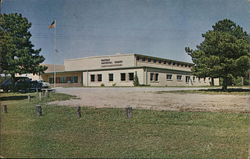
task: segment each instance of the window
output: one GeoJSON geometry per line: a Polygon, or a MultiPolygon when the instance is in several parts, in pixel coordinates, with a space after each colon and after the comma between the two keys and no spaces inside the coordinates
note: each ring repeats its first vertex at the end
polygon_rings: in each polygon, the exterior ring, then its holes
{"type": "Polygon", "coordinates": [[[142,57],[142,61],[145,61],[147,59],[143,58],[142,57]]]}
{"type": "Polygon", "coordinates": [[[132,81],[134,80],[134,73],[129,73],[129,80],[132,81]]]}
{"type": "Polygon", "coordinates": [[[139,61],[141,59],[138,57],[136,57],[136,60],[139,61]]]}
{"type": "Polygon", "coordinates": [[[182,80],[182,75],[177,75],[177,80],[182,80]]]}
{"type": "Polygon", "coordinates": [[[162,63],[166,64],[168,62],[165,61],[162,63]]]}
{"type": "Polygon", "coordinates": [[[66,81],[67,83],[71,83],[72,82],[72,78],[70,77],[66,77],[66,81]]]}
{"type": "Polygon", "coordinates": [[[126,74],[124,73],[119,74],[121,75],[121,81],[126,81],[126,74]]]}
{"type": "Polygon", "coordinates": [[[158,78],[159,74],[157,73],[150,73],[150,81],[158,81],[158,78]]]}
{"type": "Polygon", "coordinates": [[[153,62],[156,63],[156,60],[154,58],[153,62]]]}
{"type": "Polygon", "coordinates": [[[206,78],[204,78],[204,83],[206,80],[206,78]]]}
{"type": "Polygon", "coordinates": [[[151,60],[152,59],[148,58],[148,62],[151,62],[151,60]]]}
{"type": "Polygon", "coordinates": [[[175,65],[175,63],[172,64],[175,65]]]}
{"type": "Polygon", "coordinates": [[[66,77],[60,77],[60,83],[66,83],[66,77]]]}
{"type": "Polygon", "coordinates": [[[190,79],[190,76],[186,76],[186,83],[188,83],[190,79]]]}
{"type": "Polygon", "coordinates": [[[193,76],[193,81],[195,81],[195,76],[193,76]]]}
{"type": "Polygon", "coordinates": [[[110,73],[109,76],[109,81],[113,81],[113,73],[110,73]]]}
{"type": "Polygon", "coordinates": [[[97,77],[97,79],[100,83],[102,80],[102,74],[98,74],[97,77]]]}
{"type": "Polygon", "coordinates": [[[95,75],[93,73],[91,76],[91,82],[95,82],[95,75]]]}
{"type": "Polygon", "coordinates": [[[172,74],[167,74],[166,77],[167,80],[171,80],[172,78],[172,74]]]}
{"type": "Polygon", "coordinates": [[[49,78],[49,83],[52,83],[50,84],[54,83],[54,78],[49,78]]]}
{"type": "Polygon", "coordinates": [[[56,77],[56,83],[61,83],[60,78],[61,77],[56,77]]]}
{"type": "Polygon", "coordinates": [[[158,75],[160,74],[156,73],[155,74],[155,81],[158,81],[158,75]]]}
{"type": "Polygon", "coordinates": [[[168,62],[169,65],[171,65],[171,62],[168,62]]]}
{"type": "Polygon", "coordinates": [[[73,83],[78,83],[78,76],[74,76],[72,82],[73,83]]]}
{"type": "Polygon", "coordinates": [[[150,81],[153,81],[154,79],[153,80],[154,74],[155,73],[150,73],[150,81]]]}
{"type": "Polygon", "coordinates": [[[162,62],[160,59],[159,61],[160,65],[162,62]]]}

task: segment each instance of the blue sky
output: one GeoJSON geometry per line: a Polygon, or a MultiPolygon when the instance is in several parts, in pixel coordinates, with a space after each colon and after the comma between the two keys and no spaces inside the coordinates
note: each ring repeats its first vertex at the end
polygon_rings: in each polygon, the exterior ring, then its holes
{"type": "Polygon", "coordinates": [[[108,55],[118,53],[135,53],[190,62],[191,58],[186,54],[184,48],[187,46],[193,48],[203,40],[201,34],[209,30],[218,21],[227,18],[232,20],[245,29],[250,34],[250,0],[4,0],[2,7],[2,13],[20,13],[32,23],[31,31],[32,35],[32,41],[36,48],[43,48],[41,53],[46,59],[44,63],[53,63],[62,64],[64,59],[103,55],[108,55]],[[59,52],[54,55],[54,29],[48,29],[48,26],[55,18],[57,22],[56,34],[56,47],[59,52]]]}

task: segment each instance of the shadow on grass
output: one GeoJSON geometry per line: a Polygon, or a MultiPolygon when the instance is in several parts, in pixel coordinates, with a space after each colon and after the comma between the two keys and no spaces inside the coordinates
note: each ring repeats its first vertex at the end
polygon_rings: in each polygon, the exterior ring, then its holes
{"type": "MultiPolygon", "coordinates": [[[[4,101],[13,100],[23,100],[29,98],[26,96],[6,96],[4,97],[0,97],[0,101],[4,101]]],[[[34,96],[30,96],[30,98],[34,98],[34,96]]]]}
{"type": "Polygon", "coordinates": [[[242,88],[230,88],[226,90],[225,91],[220,88],[215,88],[217,89],[201,89],[197,91],[201,91],[214,92],[250,92],[250,89],[242,88]]]}

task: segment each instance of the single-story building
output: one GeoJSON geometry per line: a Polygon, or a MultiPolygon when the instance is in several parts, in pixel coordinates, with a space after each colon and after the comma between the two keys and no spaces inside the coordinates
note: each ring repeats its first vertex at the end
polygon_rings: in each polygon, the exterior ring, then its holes
{"type": "MultiPolygon", "coordinates": [[[[58,87],[64,86],[68,87],[73,86],[133,86],[133,82],[136,75],[139,81],[139,84],[143,85],[158,86],[209,86],[212,82],[212,78],[199,78],[193,75],[192,74],[191,69],[194,64],[186,62],[167,59],[149,56],[138,54],[114,54],[116,55],[99,56],[71,59],[67,59],[64,61],[64,65],[47,65],[48,67],[44,74],[41,75],[41,79],[48,82],[53,86],[55,81],[55,85],[58,87]]],[[[219,86],[219,79],[214,79],[214,84],[219,86]]]]}

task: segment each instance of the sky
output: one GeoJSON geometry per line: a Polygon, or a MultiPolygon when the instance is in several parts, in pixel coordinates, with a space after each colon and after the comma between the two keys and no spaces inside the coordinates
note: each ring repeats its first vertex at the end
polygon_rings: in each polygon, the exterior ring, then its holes
{"type": "Polygon", "coordinates": [[[42,48],[41,54],[45,57],[44,63],[50,64],[54,63],[63,65],[64,59],[79,58],[84,57],[106,55],[112,55],[118,53],[133,53],[142,54],[181,61],[192,62],[192,61],[185,51],[185,47],[189,47],[194,48],[203,41],[202,34],[212,29],[212,26],[218,21],[227,18],[244,28],[250,34],[250,0],[4,0],[1,9],[2,13],[20,13],[29,20],[32,24],[30,31],[32,35],[31,39],[36,48],[42,48]],[[56,19],[56,29],[49,29],[48,26],[56,19]]]}

